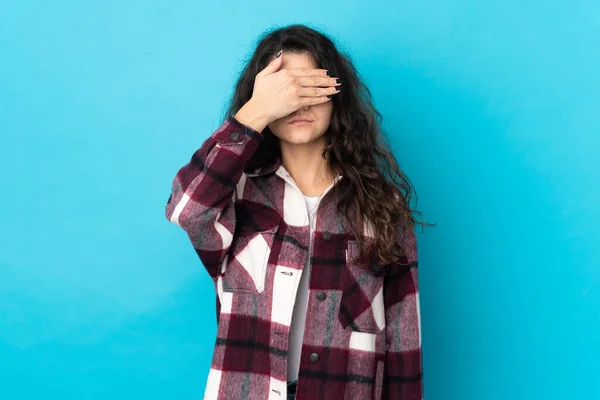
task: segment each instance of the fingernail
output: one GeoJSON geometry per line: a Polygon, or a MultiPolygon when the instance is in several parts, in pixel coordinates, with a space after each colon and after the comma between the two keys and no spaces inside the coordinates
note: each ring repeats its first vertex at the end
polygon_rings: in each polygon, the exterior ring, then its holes
{"type": "Polygon", "coordinates": [[[283,50],[281,50],[277,53],[276,58],[279,58],[282,53],[283,50]]]}
{"type": "Polygon", "coordinates": [[[332,71],[327,70],[327,72],[326,72],[328,76],[332,77],[335,76],[332,71]]]}
{"type": "Polygon", "coordinates": [[[337,78],[336,81],[336,83],[342,83],[342,82],[341,78],[337,78]]]}
{"type": "Polygon", "coordinates": [[[342,85],[339,85],[334,87],[336,88],[334,89],[341,90],[342,85]]]}

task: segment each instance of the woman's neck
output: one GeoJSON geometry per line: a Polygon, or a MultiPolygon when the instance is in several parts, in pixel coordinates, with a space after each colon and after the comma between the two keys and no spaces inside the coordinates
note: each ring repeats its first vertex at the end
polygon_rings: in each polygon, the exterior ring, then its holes
{"type": "Polygon", "coordinates": [[[322,152],[325,145],[324,140],[321,140],[310,143],[304,144],[299,144],[281,143],[281,149],[282,163],[294,180],[304,195],[312,197],[320,196],[326,188],[330,186],[334,179],[333,175],[329,169],[328,160],[322,157],[322,152]]]}

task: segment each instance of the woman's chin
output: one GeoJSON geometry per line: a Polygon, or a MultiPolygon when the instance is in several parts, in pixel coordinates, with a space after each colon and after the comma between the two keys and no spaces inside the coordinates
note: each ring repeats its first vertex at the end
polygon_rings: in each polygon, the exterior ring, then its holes
{"type": "Polygon", "coordinates": [[[291,135],[293,136],[288,136],[283,139],[286,143],[298,145],[305,144],[313,142],[315,138],[309,135],[291,135]]]}

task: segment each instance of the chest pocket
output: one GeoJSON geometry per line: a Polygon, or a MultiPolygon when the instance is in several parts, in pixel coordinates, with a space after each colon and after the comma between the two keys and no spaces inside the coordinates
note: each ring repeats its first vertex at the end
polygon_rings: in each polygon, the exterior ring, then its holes
{"type": "Polygon", "coordinates": [[[230,292],[262,293],[265,289],[265,284],[269,262],[276,234],[281,219],[275,211],[263,205],[249,202],[236,204],[236,227],[229,253],[222,271],[223,291],[230,292]]]}
{"type": "Polygon", "coordinates": [[[352,331],[376,333],[381,332],[385,327],[385,312],[383,300],[383,276],[385,271],[383,267],[376,263],[371,262],[368,269],[352,261],[360,254],[356,240],[348,240],[345,252],[346,264],[341,276],[342,290],[338,319],[344,328],[352,331]]]}

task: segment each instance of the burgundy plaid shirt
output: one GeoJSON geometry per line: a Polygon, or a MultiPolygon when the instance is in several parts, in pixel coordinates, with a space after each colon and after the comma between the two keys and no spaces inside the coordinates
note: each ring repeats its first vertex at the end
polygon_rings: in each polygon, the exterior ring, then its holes
{"type": "MultiPolygon", "coordinates": [[[[295,297],[307,257],[311,260],[307,311],[296,396],[296,400],[421,400],[423,396],[420,319],[417,272],[417,249],[414,232],[408,232],[404,244],[406,257],[396,263],[364,270],[350,262],[358,252],[355,238],[343,230],[332,202],[320,202],[313,223],[312,246],[309,240],[308,214],[302,193],[279,159],[271,166],[251,171],[246,170],[245,165],[264,138],[260,133],[232,118],[227,118],[176,174],[166,209],[166,218],[184,229],[215,285],[218,331],[203,400],[286,400],[288,338],[295,297]]],[[[338,176],[326,192],[332,189],[343,176],[338,176]]]]}

